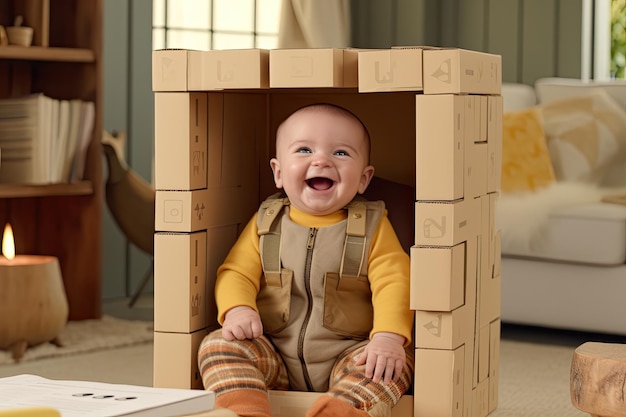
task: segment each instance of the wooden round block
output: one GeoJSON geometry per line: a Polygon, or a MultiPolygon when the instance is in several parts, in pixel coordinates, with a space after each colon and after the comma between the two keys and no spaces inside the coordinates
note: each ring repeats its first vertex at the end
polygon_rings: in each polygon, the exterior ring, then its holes
{"type": "Polygon", "coordinates": [[[626,344],[587,342],[578,347],[575,351],[573,356],[570,377],[570,388],[572,404],[578,409],[597,417],[626,417],[626,344]]]}

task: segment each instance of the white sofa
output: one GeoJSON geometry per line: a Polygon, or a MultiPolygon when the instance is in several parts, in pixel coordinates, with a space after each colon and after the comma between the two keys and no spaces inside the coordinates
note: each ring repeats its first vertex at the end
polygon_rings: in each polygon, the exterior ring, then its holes
{"type": "MultiPolygon", "coordinates": [[[[503,322],[604,333],[626,335],[626,205],[601,202],[601,196],[612,191],[626,193],[626,175],[626,163],[617,164],[599,186],[571,184],[557,184],[553,200],[559,200],[557,192],[568,195],[561,204],[552,204],[537,224],[518,226],[524,219],[517,219],[511,207],[516,207],[519,214],[531,211],[539,205],[536,192],[520,197],[502,193],[496,218],[502,229],[502,305],[501,318],[503,322]],[[528,234],[538,235],[540,244],[533,245],[516,244],[512,229],[528,228],[528,234]]],[[[626,82],[586,82],[571,79],[545,78],[537,81],[533,87],[520,84],[503,84],[504,113],[509,112],[600,89],[606,91],[626,112],[626,82]]]]}

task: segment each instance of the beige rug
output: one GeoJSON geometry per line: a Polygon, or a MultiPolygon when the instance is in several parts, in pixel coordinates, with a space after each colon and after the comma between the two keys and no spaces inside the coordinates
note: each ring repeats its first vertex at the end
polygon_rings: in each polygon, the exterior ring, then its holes
{"type": "MultiPolygon", "coordinates": [[[[58,347],[50,343],[41,344],[27,349],[21,361],[21,363],[40,359],[58,357],[98,351],[153,342],[153,322],[124,320],[105,315],[99,320],[92,320],[72,321],[68,322],[60,337],[63,347],[58,347]]],[[[0,366],[15,363],[9,351],[0,351],[0,366]]]]}

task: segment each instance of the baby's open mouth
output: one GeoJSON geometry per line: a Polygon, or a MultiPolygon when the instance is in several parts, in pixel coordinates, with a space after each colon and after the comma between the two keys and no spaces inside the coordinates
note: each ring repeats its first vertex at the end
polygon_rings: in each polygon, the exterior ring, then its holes
{"type": "Polygon", "coordinates": [[[311,178],[306,181],[308,186],[316,190],[320,190],[320,191],[329,189],[333,186],[334,182],[333,180],[327,178],[319,177],[314,177],[316,178],[311,178]]]}

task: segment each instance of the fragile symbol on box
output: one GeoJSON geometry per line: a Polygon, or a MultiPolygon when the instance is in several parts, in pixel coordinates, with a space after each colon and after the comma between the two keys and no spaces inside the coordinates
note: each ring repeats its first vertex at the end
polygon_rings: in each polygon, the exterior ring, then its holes
{"type": "Polygon", "coordinates": [[[192,296],[191,301],[191,316],[194,317],[199,315],[200,313],[201,300],[201,296],[197,293],[192,296]]]}
{"type": "Polygon", "coordinates": [[[166,80],[175,72],[175,68],[174,64],[176,63],[176,60],[171,59],[167,58],[163,58],[160,60],[161,68],[161,76],[162,80],[166,80]]]}
{"type": "Polygon", "coordinates": [[[441,335],[442,317],[441,313],[434,318],[434,319],[429,322],[426,323],[423,327],[428,330],[429,333],[436,337],[440,337],[441,335]]]}
{"type": "Polygon", "coordinates": [[[451,62],[449,58],[441,63],[439,67],[432,73],[432,76],[442,82],[450,84],[451,82],[451,71],[450,66],[451,62]]]}
{"type": "Polygon", "coordinates": [[[182,223],[183,219],[183,202],[180,200],[164,200],[164,217],[163,221],[166,223],[182,223]]]}
{"type": "Polygon", "coordinates": [[[442,217],[440,222],[438,222],[432,218],[428,218],[424,221],[423,225],[424,231],[424,236],[427,238],[439,238],[443,237],[446,233],[446,217],[442,217]]]}
{"type": "Polygon", "coordinates": [[[196,216],[198,217],[198,220],[202,220],[203,214],[204,216],[204,211],[205,207],[204,203],[200,203],[195,205],[194,211],[196,212],[196,216]]]}
{"type": "MultiPolygon", "coordinates": [[[[200,155],[204,154],[199,151],[194,151],[193,154],[193,162],[192,160],[193,168],[193,174],[196,175],[200,174],[200,170],[201,162],[205,159],[200,155]]],[[[197,136],[196,134],[196,142],[198,141],[197,136]]],[[[204,172],[204,167],[202,169],[204,172]]]]}

